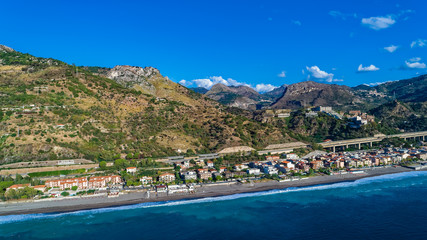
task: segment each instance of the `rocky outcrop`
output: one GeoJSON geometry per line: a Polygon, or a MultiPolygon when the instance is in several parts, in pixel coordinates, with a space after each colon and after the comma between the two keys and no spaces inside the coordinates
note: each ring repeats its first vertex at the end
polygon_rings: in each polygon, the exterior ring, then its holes
{"type": "Polygon", "coordinates": [[[0,52],[15,52],[15,50],[11,48],[4,45],[1,45],[0,43],[0,52]]]}
{"type": "Polygon", "coordinates": [[[156,75],[160,75],[160,71],[155,68],[151,67],[147,67],[143,68],[124,65],[119,65],[114,67],[114,68],[107,72],[107,77],[126,87],[130,88],[136,85],[140,86],[141,88],[150,93],[154,93],[156,90],[155,86],[148,80],[156,75]]]}

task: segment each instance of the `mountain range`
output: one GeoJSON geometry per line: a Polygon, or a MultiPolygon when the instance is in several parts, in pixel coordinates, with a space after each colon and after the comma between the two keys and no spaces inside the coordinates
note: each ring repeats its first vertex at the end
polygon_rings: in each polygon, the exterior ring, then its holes
{"type": "Polygon", "coordinates": [[[192,90],[200,93],[227,106],[238,107],[244,109],[298,109],[302,107],[319,106],[330,106],[340,110],[346,110],[352,108],[359,108],[367,110],[385,103],[392,100],[399,100],[405,102],[427,102],[427,75],[422,75],[417,77],[398,81],[389,82],[375,86],[361,85],[354,87],[308,81],[301,82],[289,85],[283,85],[268,92],[260,94],[251,88],[246,86],[226,86],[222,84],[216,84],[210,90],[203,88],[192,88],[192,90]]]}
{"type": "Polygon", "coordinates": [[[87,66],[78,67],[50,58],[42,58],[19,52],[0,44],[0,163],[27,160],[62,159],[82,157],[95,160],[113,160],[117,155],[138,154],[142,157],[156,157],[169,155],[216,152],[227,147],[245,145],[259,150],[271,144],[299,141],[320,141],[325,138],[338,139],[366,136],[389,131],[426,129],[426,75],[400,81],[392,82],[373,87],[365,86],[351,87],[307,81],[279,87],[270,92],[261,94],[246,86],[229,86],[218,84],[209,89],[189,89],[164,77],[157,68],[121,65],[111,68],[87,66]],[[333,106],[338,110],[360,109],[374,115],[383,123],[358,130],[348,128],[344,120],[338,120],[326,115],[307,120],[301,107],[316,106],[333,106]],[[299,109],[290,116],[290,120],[278,119],[267,122],[261,122],[265,109],[285,109],[299,109]],[[410,115],[410,124],[406,119],[410,115]]]}

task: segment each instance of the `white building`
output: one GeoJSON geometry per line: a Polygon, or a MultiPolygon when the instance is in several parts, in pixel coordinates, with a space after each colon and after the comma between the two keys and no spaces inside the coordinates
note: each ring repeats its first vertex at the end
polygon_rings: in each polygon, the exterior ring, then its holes
{"type": "Polygon", "coordinates": [[[268,166],[264,166],[264,173],[267,174],[273,175],[274,174],[278,174],[278,169],[272,166],[266,165],[268,166]]]}
{"type": "Polygon", "coordinates": [[[250,176],[251,174],[258,175],[262,172],[260,172],[260,169],[256,168],[249,168],[251,169],[247,169],[247,172],[250,176]]]}

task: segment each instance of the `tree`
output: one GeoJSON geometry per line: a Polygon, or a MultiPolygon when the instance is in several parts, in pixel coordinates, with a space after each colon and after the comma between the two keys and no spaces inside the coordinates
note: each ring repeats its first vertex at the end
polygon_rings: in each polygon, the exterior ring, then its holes
{"type": "Polygon", "coordinates": [[[114,166],[118,169],[123,169],[125,167],[126,163],[127,162],[123,159],[117,159],[116,161],[115,159],[114,166]]]}
{"type": "Polygon", "coordinates": [[[101,161],[99,164],[100,169],[102,170],[106,170],[107,167],[107,163],[105,161],[101,161]]]}
{"type": "Polygon", "coordinates": [[[78,186],[74,186],[70,189],[73,191],[76,191],[78,188],[78,186]]]}
{"type": "Polygon", "coordinates": [[[60,194],[65,197],[71,195],[67,192],[65,191],[60,194]]]}
{"type": "Polygon", "coordinates": [[[23,181],[23,177],[19,174],[16,174],[15,181],[15,182],[19,183],[22,179],[23,181]]]}
{"type": "Polygon", "coordinates": [[[15,199],[17,198],[17,194],[15,190],[13,189],[11,189],[5,193],[6,200],[7,199],[15,199]]]}

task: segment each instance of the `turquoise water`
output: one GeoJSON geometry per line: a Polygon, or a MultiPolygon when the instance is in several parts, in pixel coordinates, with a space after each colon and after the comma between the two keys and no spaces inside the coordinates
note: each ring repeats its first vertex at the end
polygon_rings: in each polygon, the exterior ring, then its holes
{"type": "Polygon", "coordinates": [[[148,203],[129,206],[82,211],[70,213],[21,215],[0,217],[0,239],[156,239],[283,239],[427,239],[427,172],[409,172],[362,179],[354,182],[348,182],[319,186],[286,189],[255,193],[239,194],[221,197],[161,203],[148,203]]]}

